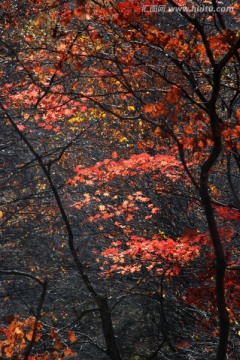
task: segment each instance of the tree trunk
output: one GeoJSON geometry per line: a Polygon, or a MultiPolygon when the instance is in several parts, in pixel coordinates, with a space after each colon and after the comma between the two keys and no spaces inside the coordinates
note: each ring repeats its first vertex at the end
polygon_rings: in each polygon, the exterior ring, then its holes
{"type": "Polygon", "coordinates": [[[99,307],[101,320],[102,322],[102,326],[106,343],[107,347],[107,352],[111,359],[114,360],[121,360],[119,350],[117,346],[116,341],[114,334],[112,321],[110,311],[108,304],[107,299],[104,297],[99,296],[97,301],[99,307]]]}

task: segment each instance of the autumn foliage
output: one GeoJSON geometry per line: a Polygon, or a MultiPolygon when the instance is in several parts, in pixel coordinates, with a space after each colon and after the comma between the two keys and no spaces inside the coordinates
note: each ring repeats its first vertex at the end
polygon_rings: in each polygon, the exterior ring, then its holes
{"type": "Polygon", "coordinates": [[[239,96],[239,6],[236,1],[231,6],[217,1],[110,1],[77,1],[33,0],[14,2],[3,0],[1,4],[0,76],[1,146],[3,170],[0,174],[0,189],[3,199],[0,205],[0,225],[3,236],[2,250],[12,255],[8,263],[4,255],[0,269],[4,309],[0,331],[0,357],[4,359],[60,359],[73,357],[120,360],[125,359],[178,359],[211,357],[217,360],[237,359],[236,344],[239,337],[239,256],[237,243],[240,202],[238,187],[240,162],[239,147],[240,123],[239,96]],[[9,313],[14,313],[9,321],[5,321],[9,313]]]}

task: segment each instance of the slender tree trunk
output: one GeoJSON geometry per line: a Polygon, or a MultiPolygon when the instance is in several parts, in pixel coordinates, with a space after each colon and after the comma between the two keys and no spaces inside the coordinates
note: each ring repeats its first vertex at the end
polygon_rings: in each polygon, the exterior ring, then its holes
{"type": "Polygon", "coordinates": [[[107,298],[98,296],[98,304],[100,312],[100,316],[102,321],[102,325],[105,339],[107,347],[107,352],[111,359],[114,360],[121,360],[119,350],[116,344],[116,340],[114,334],[112,321],[110,311],[108,304],[107,298]]]}
{"type": "Polygon", "coordinates": [[[215,289],[218,313],[219,325],[219,338],[218,347],[215,360],[225,360],[227,352],[230,325],[229,320],[229,316],[227,310],[225,290],[225,283],[226,261],[223,246],[220,237],[217,225],[213,208],[212,209],[211,198],[209,192],[209,175],[212,168],[215,165],[222,150],[221,136],[218,118],[215,109],[215,102],[217,97],[220,80],[220,74],[216,73],[215,76],[215,91],[212,95],[212,98],[209,102],[209,111],[212,133],[214,144],[208,158],[203,164],[201,168],[200,183],[200,190],[199,190],[206,218],[211,239],[214,248],[216,269],[215,270],[215,289]]]}
{"type": "Polygon", "coordinates": [[[216,263],[215,278],[215,284],[217,304],[218,311],[219,325],[219,331],[220,329],[218,347],[216,356],[216,360],[225,360],[227,351],[229,332],[229,317],[228,315],[225,297],[225,287],[224,283],[226,267],[225,257],[223,249],[219,235],[215,218],[213,210],[211,204],[211,200],[208,191],[207,184],[203,184],[201,188],[201,196],[210,234],[214,248],[215,252],[216,263]]]}

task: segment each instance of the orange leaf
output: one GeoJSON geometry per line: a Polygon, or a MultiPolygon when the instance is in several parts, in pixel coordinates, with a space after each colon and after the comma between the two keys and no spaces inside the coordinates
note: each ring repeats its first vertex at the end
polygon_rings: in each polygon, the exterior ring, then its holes
{"type": "Polygon", "coordinates": [[[18,124],[17,126],[20,131],[24,130],[25,128],[25,126],[21,124],[18,124]]]}
{"type": "Polygon", "coordinates": [[[58,350],[62,348],[62,343],[59,341],[58,341],[54,344],[54,348],[58,350]]]}
{"type": "Polygon", "coordinates": [[[14,349],[10,346],[6,347],[5,347],[4,351],[7,357],[8,358],[12,358],[12,357],[14,353],[14,349]]]}
{"type": "Polygon", "coordinates": [[[72,343],[77,341],[77,340],[73,331],[69,330],[68,332],[68,336],[71,343],[72,341],[72,343]]]}
{"type": "Polygon", "coordinates": [[[33,333],[31,330],[30,332],[26,334],[26,336],[27,340],[31,341],[33,333]]]}
{"type": "Polygon", "coordinates": [[[50,331],[50,335],[54,341],[55,340],[58,339],[58,336],[55,331],[54,328],[51,328],[50,331]]]}
{"type": "Polygon", "coordinates": [[[72,352],[70,348],[66,348],[64,351],[64,356],[67,356],[72,355],[72,352]]]}
{"type": "Polygon", "coordinates": [[[111,155],[113,159],[116,159],[118,156],[116,151],[114,151],[114,153],[113,151],[111,155]]]}
{"type": "Polygon", "coordinates": [[[153,104],[146,104],[144,107],[144,112],[149,113],[153,112],[154,110],[155,112],[155,105],[153,104]]]}
{"type": "Polygon", "coordinates": [[[193,133],[193,130],[191,126],[186,126],[184,130],[185,130],[185,133],[189,135],[193,133]]]}

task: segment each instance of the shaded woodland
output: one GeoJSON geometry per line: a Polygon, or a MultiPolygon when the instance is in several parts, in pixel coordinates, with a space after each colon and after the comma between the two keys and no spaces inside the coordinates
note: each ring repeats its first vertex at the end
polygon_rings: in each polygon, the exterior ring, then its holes
{"type": "Polygon", "coordinates": [[[197,1],[124,1],[65,1],[43,0],[11,1],[3,0],[0,5],[0,300],[0,358],[23,360],[73,359],[90,360],[163,360],[240,359],[239,338],[239,249],[240,169],[239,138],[240,133],[239,86],[240,41],[238,32],[239,6],[237,2],[197,1]],[[213,11],[193,12],[194,6],[206,6],[211,3],[213,11]],[[165,6],[164,11],[150,11],[150,5],[165,6]]]}

